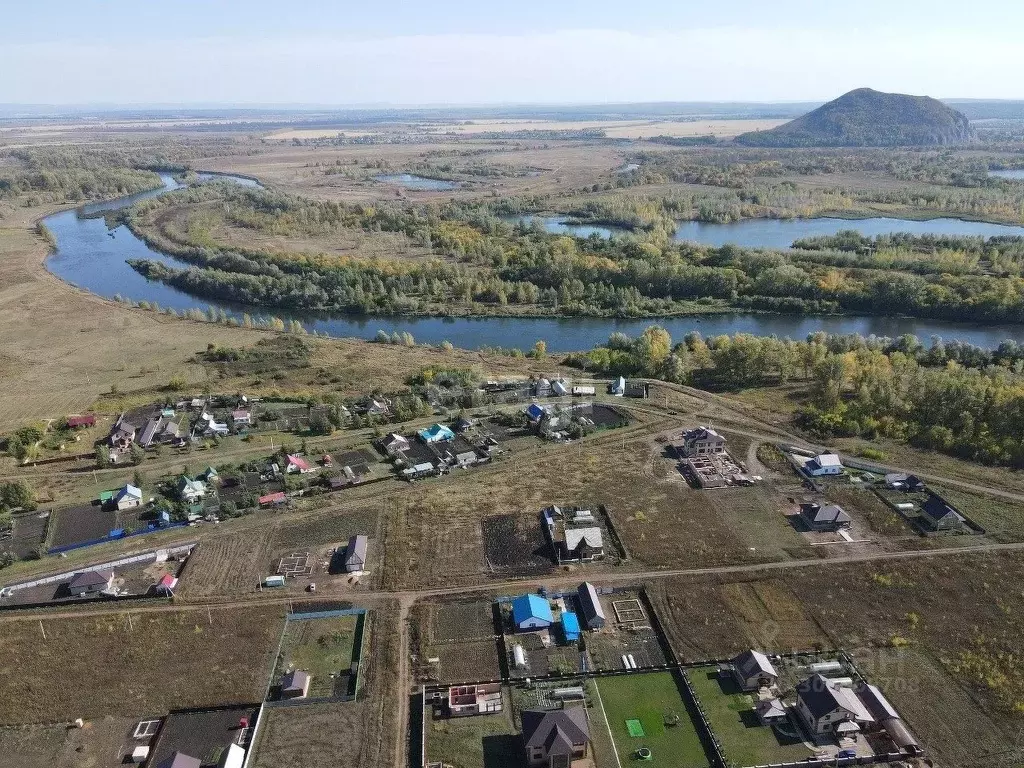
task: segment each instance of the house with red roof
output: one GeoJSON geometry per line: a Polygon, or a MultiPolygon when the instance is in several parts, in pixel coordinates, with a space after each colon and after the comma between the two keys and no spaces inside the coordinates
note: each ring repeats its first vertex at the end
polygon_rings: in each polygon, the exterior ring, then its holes
{"type": "Polygon", "coordinates": [[[301,456],[288,454],[287,457],[286,472],[293,474],[308,474],[316,471],[316,467],[301,456]]]}

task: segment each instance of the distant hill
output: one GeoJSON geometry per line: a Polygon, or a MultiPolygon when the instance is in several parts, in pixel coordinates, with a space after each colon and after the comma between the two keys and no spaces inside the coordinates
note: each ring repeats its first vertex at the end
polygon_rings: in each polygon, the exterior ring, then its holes
{"type": "Polygon", "coordinates": [[[931,97],[886,93],[863,88],[847,93],[796,119],[770,130],[745,133],[735,138],[738,143],[750,146],[783,147],[902,146],[946,145],[965,144],[976,140],[976,135],[966,116],[931,97]]]}

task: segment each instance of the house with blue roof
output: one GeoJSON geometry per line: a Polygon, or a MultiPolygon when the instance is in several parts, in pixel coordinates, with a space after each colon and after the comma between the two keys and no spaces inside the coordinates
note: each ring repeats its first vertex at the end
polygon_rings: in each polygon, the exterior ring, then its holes
{"type": "Polygon", "coordinates": [[[512,602],[513,621],[517,631],[531,631],[550,627],[553,622],[553,615],[548,601],[539,595],[527,594],[515,598],[512,602]]]}
{"type": "Polygon", "coordinates": [[[546,409],[538,404],[534,403],[526,408],[526,413],[527,417],[531,423],[539,423],[548,413],[546,409]]]}
{"type": "Polygon", "coordinates": [[[577,615],[573,612],[562,612],[560,619],[563,635],[566,643],[571,643],[576,642],[580,639],[581,633],[581,629],[577,615]]]}
{"type": "Polygon", "coordinates": [[[430,427],[419,431],[417,434],[421,441],[427,444],[431,444],[440,442],[453,441],[455,437],[455,433],[447,426],[440,424],[435,424],[430,427]]]}

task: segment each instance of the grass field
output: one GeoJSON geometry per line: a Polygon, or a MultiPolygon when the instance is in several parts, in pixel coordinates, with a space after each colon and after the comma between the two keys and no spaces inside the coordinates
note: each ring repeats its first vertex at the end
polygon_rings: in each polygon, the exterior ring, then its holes
{"type": "Polygon", "coordinates": [[[720,681],[717,666],[687,670],[686,674],[711,726],[723,748],[727,759],[730,763],[741,766],[761,765],[771,763],[795,762],[806,759],[812,754],[798,737],[789,739],[778,734],[773,728],[762,725],[753,709],[754,701],[751,696],[738,690],[732,680],[720,681]]]}
{"type": "Polygon", "coordinates": [[[7,621],[2,626],[5,663],[0,670],[0,724],[73,720],[78,717],[133,716],[164,712],[177,708],[256,702],[262,698],[283,619],[282,610],[271,607],[175,611],[155,614],[112,613],[97,617],[47,619],[31,618],[7,621]],[[64,660],[74,659],[74,684],[69,682],[64,660]]]}
{"type": "Polygon", "coordinates": [[[679,683],[670,672],[599,678],[597,685],[606,718],[612,732],[618,754],[623,764],[632,763],[637,749],[644,745],[652,750],[653,757],[649,764],[655,766],[661,765],[676,768],[703,768],[708,765],[708,760],[695,727],[688,714],[679,690],[679,683]],[[625,721],[639,719],[646,735],[641,738],[630,738],[625,721]],[[665,726],[666,713],[679,715],[678,725],[665,726]]]}
{"type": "Polygon", "coordinates": [[[290,669],[303,670],[312,676],[309,693],[310,698],[327,697],[346,694],[347,684],[340,691],[335,679],[347,681],[352,661],[353,646],[360,617],[355,614],[337,617],[318,619],[289,620],[282,641],[274,681],[278,682],[283,674],[290,669]]]}
{"type": "Polygon", "coordinates": [[[119,764],[128,744],[133,743],[129,737],[137,721],[133,718],[104,717],[90,722],[83,728],[68,728],[65,724],[0,727],[0,768],[105,768],[119,764]]]}
{"type": "Polygon", "coordinates": [[[433,719],[429,711],[424,712],[426,736],[426,755],[429,762],[439,761],[457,768],[520,768],[523,762],[522,740],[513,723],[510,705],[506,691],[504,711],[496,714],[457,718],[445,718],[433,719]]]}

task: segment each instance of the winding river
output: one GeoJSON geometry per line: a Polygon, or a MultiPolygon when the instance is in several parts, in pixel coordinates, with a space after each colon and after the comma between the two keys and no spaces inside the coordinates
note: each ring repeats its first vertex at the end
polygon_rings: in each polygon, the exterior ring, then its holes
{"type": "MultiPolygon", "coordinates": [[[[546,341],[550,353],[592,348],[617,330],[635,336],[656,321],[665,326],[677,340],[693,330],[706,336],[740,332],[800,339],[815,331],[895,337],[909,332],[926,341],[932,336],[960,340],[983,347],[994,347],[1007,338],[1024,343],[1024,325],[991,326],[905,318],[846,316],[817,317],[793,315],[735,313],[671,318],[658,321],[650,319],[485,317],[477,318],[432,318],[362,317],[343,315],[294,314],[199,299],[161,283],[148,281],[125,263],[130,259],[152,259],[177,268],[188,267],[185,263],[154,250],[121,225],[110,229],[101,215],[183,186],[168,175],[162,175],[163,188],[106,202],[94,203],[48,216],[44,221],[54,236],[57,248],[46,260],[47,269],[69,283],[107,298],[124,297],[179,310],[214,307],[239,317],[246,311],[256,317],[272,315],[301,321],[306,329],[338,337],[374,338],[378,331],[409,331],[419,343],[437,344],[446,340],[461,348],[476,349],[481,347],[530,348],[538,338],[546,341]]],[[[217,178],[249,186],[259,186],[253,179],[219,174],[199,174],[202,180],[217,178]]],[[[844,228],[861,228],[861,221],[843,221],[844,228]]],[[[902,231],[911,222],[888,219],[902,231]]],[[[809,232],[787,232],[790,241],[809,232]]]]}

